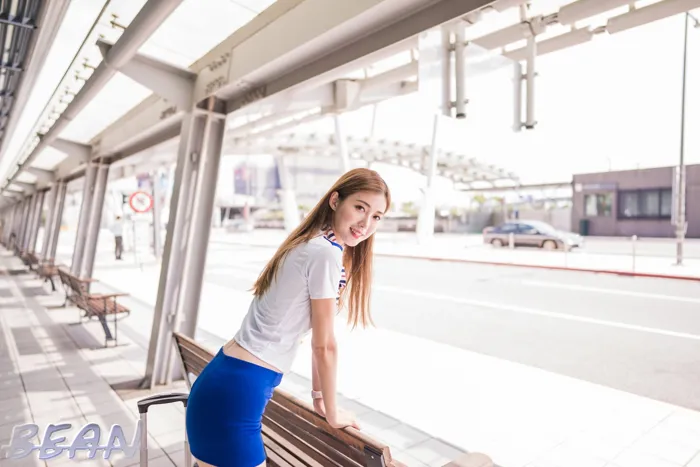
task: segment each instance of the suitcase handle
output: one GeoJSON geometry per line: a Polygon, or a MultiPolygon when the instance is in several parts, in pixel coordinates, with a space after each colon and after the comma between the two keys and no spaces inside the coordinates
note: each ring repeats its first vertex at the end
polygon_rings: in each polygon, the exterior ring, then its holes
{"type": "Polygon", "coordinates": [[[155,405],[168,404],[176,402],[182,402],[185,408],[187,407],[188,394],[180,393],[165,393],[151,396],[138,401],[137,405],[140,414],[144,414],[147,413],[150,406],[155,405]]]}

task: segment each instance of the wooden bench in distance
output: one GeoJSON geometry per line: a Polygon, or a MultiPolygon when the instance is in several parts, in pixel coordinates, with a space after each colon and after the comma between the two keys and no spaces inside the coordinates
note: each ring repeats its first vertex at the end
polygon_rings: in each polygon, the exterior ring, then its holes
{"type": "Polygon", "coordinates": [[[79,318],[79,322],[82,322],[83,318],[91,319],[96,318],[100,321],[105,335],[105,347],[107,347],[109,341],[112,340],[118,345],[118,319],[127,317],[130,313],[130,309],[121,304],[117,303],[117,298],[129,295],[124,293],[94,294],[89,292],[89,284],[97,281],[93,279],[89,279],[79,278],[63,268],[58,268],[58,274],[66,292],[66,298],[64,306],[70,301],[84,312],[79,318]],[[108,316],[113,316],[114,332],[114,337],[109,327],[107,321],[108,316]]]}
{"type": "Polygon", "coordinates": [[[58,266],[55,265],[53,259],[45,260],[40,258],[34,253],[28,253],[29,267],[37,273],[39,277],[44,279],[44,283],[49,280],[53,291],[57,291],[55,285],[53,278],[58,275],[58,266]]]}
{"type": "MultiPolygon", "coordinates": [[[[268,466],[291,467],[405,467],[405,465],[393,458],[389,447],[357,430],[350,428],[340,430],[332,428],[325,419],[317,414],[311,405],[278,388],[274,392],[263,416],[263,438],[268,458],[268,466]]],[[[182,371],[189,388],[191,384],[190,375],[197,377],[210,360],[214,359],[214,354],[190,338],[178,333],[173,333],[174,343],[180,357],[182,371]]],[[[492,461],[484,454],[473,453],[462,456],[443,467],[493,467],[492,461]]]]}

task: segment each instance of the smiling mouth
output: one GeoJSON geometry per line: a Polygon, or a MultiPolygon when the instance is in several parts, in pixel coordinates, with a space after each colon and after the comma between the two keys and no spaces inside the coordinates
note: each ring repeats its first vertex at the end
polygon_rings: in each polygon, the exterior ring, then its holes
{"type": "Polygon", "coordinates": [[[363,235],[361,232],[351,227],[350,226],[350,230],[353,237],[357,239],[361,238],[363,235]]]}

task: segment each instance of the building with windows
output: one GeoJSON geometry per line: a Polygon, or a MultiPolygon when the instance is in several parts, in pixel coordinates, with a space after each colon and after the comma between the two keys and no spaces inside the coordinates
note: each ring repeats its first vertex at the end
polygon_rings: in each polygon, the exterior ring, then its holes
{"type": "MultiPolygon", "coordinates": [[[[675,167],[656,168],[574,175],[573,182],[572,230],[583,234],[604,236],[675,237],[677,171],[675,167]]],[[[700,164],[686,166],[686,205],[687,237],[700,239],[700,164]]]]}

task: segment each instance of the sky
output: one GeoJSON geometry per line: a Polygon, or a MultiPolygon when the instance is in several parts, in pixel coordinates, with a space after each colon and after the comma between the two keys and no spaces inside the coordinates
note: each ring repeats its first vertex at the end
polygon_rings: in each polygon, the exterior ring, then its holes
{"type": "MultiPolygon", "coordinates": [[[[537,58],[536,130],[512,132],[512,68],[507,68],[482,76],[467,75],[467,119],[460,122],[464,132],[455,135],[456,143],[465,154],[518,173],[523,183],[566,182],[575,173],[674,165],[679,159],[683,31],[683,16],[679,15],[615,35],[602,34],[589,43],[537,58]]],[[[0,165],[0,175],[6,172],[102,5],[92,0],[73,0],[67,16],[0,165]]],[[[377,135],[389,138],[429,142],[432,116],[421,104],[420,93],[381,103],[377,111],[377,135]]],[[[110,122],[108,118],[97,119],[107,107],[120,107],[117,111],[123,113],[132,105],[123,94],[133,93],[134,104],[150,93],[127,78],[118,75],[110,95],[103,96],[74,121],[63,136],[87,140],[87,127],[92,133],[110,122]]],[[[700,164],[700,131],[692,131],[700,126],[700,29],[690,30],[686,122],[686,162],[700,164]]],[[[267,0],[246,0],[246,6],[234,1],[226,3],[227,8],[249,9],[245,14],[232,10],[198,13],[205,19],[212,15],[212,35],[197,45],[203,53],[235,29],[225,19],[235,14],[238,22],[246,22],[267,0]]],[[[197,56],[193,50],[183,54],[184,44],[175,48],[182,35],[172,24],[157,33],[157,46],[149,49],[152,54],[162,53],[171,62],[181,61],[183,66],[197,56]]],[[[377,165],[379,170],[403,197],[416,197],[425,178],[404,169],[377,165]]],[[[367,108],[346,117],[347,133],[368,135],[371,109],[367,108]]],[[[205,6],[193,0],[185,0],[179,21],[215,4],[209,0],[205,6]]],[[[125,22],[136,13],[143,0],[119,0],[125,22]]],[[[451,196],[451,185],[443,180],[438,186],[439,198],[451,196]]],[[[569,2],[564,0],[544,0],[535,3],[543,8],[569,2]]],[[[479,28],[497,27],[498,20],[487,19],[479,28]]],[[[205,33],[199,28],[192,35],[200,37],[205,33]]],[[[328,128],[329,122],[321,122],[318,127],[328,128]]]]}

